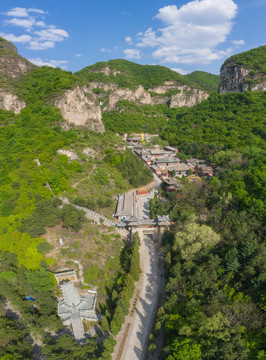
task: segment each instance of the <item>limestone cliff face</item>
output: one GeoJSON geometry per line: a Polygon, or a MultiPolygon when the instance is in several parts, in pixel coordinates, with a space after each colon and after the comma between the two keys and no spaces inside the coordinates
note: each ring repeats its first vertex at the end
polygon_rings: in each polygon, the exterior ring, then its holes
{"type": "Polygon", "coordinates": [[[3,89],[0,89],[0,108],[4,109],[5,110],[11,110],[15,112],[16,114],[20,112],[26,105],[27,104],[23,101],[19,100],[17,96],[3,89]]]}
{"type": "Polygon", "coordinates": [[[153,88],[150,88],[149,91],[159,94],[164,94],[168,92],[179,88],[179,87],[175,82],[171,81],[167,81],[162,85],[160,85],[153,88]]]}
{"type": "Polygon", "coordinates": [[[192,88],[186,85],[184,85],[179,87],[180,93],[174,94],[176,95],[171,96],[170,105],[171,108],[175,108],[187,106],[185,107],[192,107],[201,102],[204,100],[208,99],[209,95],[209,94],[201,90],[194,88],[192,88]]]}
{"type": "Polygon", "coordinates": [[[4,57],[0,57],[0,71],[5,78],[7,77],[11,78],[16,79],[25,74],[30,70],[36,67],[25,59],[18,55],[15,57],[11,57],[6,56],[4,57]]]}
{"type": "Polygon", "coordinates": [[[54,101],[54,105],[59,108],[63,117],[69,122],[78,126],[83,126],[93,131],[100,132],[105,132],[104,125],[102,119],[101,109],[96,97],[89,88],[88,86],[78,87],[68,90],[61,96],[54,101]]]}
{"type": "Polygon", "coordinates": [[[229,92],[243,92],[247,90],[252,91],[262,91],[266,90],[266,75],[261,74],[252,75],[252,70],[242,67],[238,65],[234,66],[230,66],[230,64],[226,65],[223,65],[221,69],[221,82],[220,86],[219,91],[222,94],[229,92]]]}
{"type": "Polygon", "coordinates": [[[178,85],[173,82],[169,81],[164,83],[164,85],[159,86],[152,88],[147,91],[142,87],[144,86],[139,86],[136,90],[128,89],[117,89],[110,94],[109,98],[109,102],[107,106],[102,110],[106,111],[110,111],[115,109],[117,103],[121,100],[127,100],[135,103],[138,105],[150,105],[163,104],[170,103],[170,107],[180,107],[185,106],[189,107],[193,106],[209,97],[209,94],[201,90],[195,88],[191,88],[186,85],[178,85]],[[178,90],[180,93],[170,96],[166,94],[173,90],[178,90]]]}
{"type": "Polygon", "coordinates": [[[146,90],[142,87],[144,86],[139,86],[136,90],[126,89],[118,89],[111,93],[109,99],[109,103],[104,109],[104,111],[110,111],[114,109],[115,109],[117,103],[121,100],[127,100],[135,103],[138,105],[143,105],[152,104],[152,98],[149,92],[145,91],[146,90]]]}

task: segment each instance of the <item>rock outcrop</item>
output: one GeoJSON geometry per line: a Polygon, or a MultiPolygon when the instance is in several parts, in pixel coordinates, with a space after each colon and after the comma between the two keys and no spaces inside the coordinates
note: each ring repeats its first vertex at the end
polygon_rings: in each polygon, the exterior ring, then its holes
{"type": "Polygon", "coordinates": [[[118,89],[112,92],[109,97],[109,101],[108,105],[104,108],[104,111],[110,111],[114,109],[115,109],[117,103],[121,100],[128,100],[128,101],[136,103],[138,105],[143,105],[152,104],[152,98],[149,92],[145,91],[146,90],[142,87],[144,86],[139,86],[136,90],[126,89],[118,89]]]}
{"type": "Polygon", "coordinates": [[[219,89],[219,91],[221,94],[229,92],[243,92],[247,90],[252,91],[262,91],[266,90],[266,75],[260,74],[252,75],[252,70],[239,66],[232,66],[228,65],[224,65],[221,69],[221,83],[219,89]]]}
{"type": "Polygon", "coordinates": [[[147,91],[153,92],[157,94],[164,94],[173,90],[178,89],[179,89],[179,87],[175,82],[171,81],[167,81],[162,85],[160,85],[153,88],[151,88],[147,91]]]}
{"type": "Polygon", "coordinates": [[[103,111],[111,111],[115,109],[117,103],[121,100],[127,100],[134,103],[138,105],[143,105],[170,104],[170,107],[182,107],[184,106],[191,107],[204,100],[208,99],[209,94],[201,90],[184,85],[178,85],[173,82],[164,82],[166,84],[152,88],[147,91],[142,87],[144,86],[139,86],[136,90],[128,89],[117,89],[113,91],[110,95],[108,104],[104,107],[103,111]],[[170,96],[166,93],[177,89],[178,93],[170,96]]]}
{"type": "Polygon", "coordinates": [[[204,100],[208,99],[209,95],[209,94],[201,90],[184,85],[184,86],[179,87],[180,93],[174,94],[176,95],[171,96],[170,105],[171,108],[186,107],[192,107],[201,102],[204,100]]]}
{"type": "Polygon", "coordinates": [[[0,89],[0,108],[4,109],[5,110],[12,110],[15,114],[19,113],[26,105],[25,101],[19,100],[17,96],[3,89],[0,89]]]}
{"type": "Polygon", "coordinates": [[[261,46],[232,56],[226,60],[221,68],[221,74],[220,72],[221,81],[219,91],[221,93],[233,92],[256,91],[266,91],[266,46],[261,46]]]}
{"type": "Polygon", "coordinates": [[[88,86],[78,87],[68,90],[61,96],[55,100],[53,104],[59,108],[63,117],[69,122],[78,126],[83,126],[93,131],[100,132],[105,132],[104,125],[102,119],[101,109],[97,99],[95,95],[88,86]]]}

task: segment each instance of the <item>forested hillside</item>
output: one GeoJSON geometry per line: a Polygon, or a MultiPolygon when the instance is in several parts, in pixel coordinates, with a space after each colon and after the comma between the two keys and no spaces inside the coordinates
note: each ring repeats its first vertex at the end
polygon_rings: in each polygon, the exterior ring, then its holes
{"type": "Polygon", "coordinates": [[[156,199],[152,210],[159,214],[168,214],[176,222],[171,231],[165,235],[163,249],[165,255],[166,277],[166,299],[158,313],[156,326],[149,348],[153,352],[156,348],[156,337],[160,335],[160,330],[163,325],[165,340],[161,358],[169,360],[178,359],[208,360],[225,359],[264,359],[266,354],[265,347],[265,278],[266,272],[265,261],[266,257],[265,238],[266,199],[265,102],[265,92],[219,95],[213,94],[210,99],[188,111],[178,114],[175,119],[170,120],[160,135],[172,144],[178,145],[181,151],[180,156],[202,158],[209,160],[215,167],[217,174],[210,181],[204,180],[194,183],[188,183],[183,179],[183,186],[177,197],[163,191],[162,195],[168,197],[169,203],[162,203],[156,199]]]}
{"type": "Polygon", "coordinates": [[[245,68],[249,69],[253,71],[253,75],[256,73],[264,73],[265,75],[266,69],[266,46],[262,46],[257,48],[238,54],[232,56],[225,61],[224,66],[228,66],[232,67],[238,65],[245,68]]]}
{"type": "Polygon", "coordinates": [[[184,76],[187,79],[196,83],[203,89],[209,92],[218,91],[219,86],[220,82],[220,77],[221,76],[208,73],[201,71],[195,71],[191,73],[184,76]]]}
{"type": "Polygon", "coordinates": [[[73,88],[84,83],[70,72],[65,71],[58,68],[53,68],[46,66],[41,67],[35,68],[30,71],[16,82],[16,94],[23,100],[28,104],[38,102],[44,102],[48,103],[52,101],[54,97],[60,95],[64,91],[73,88]]]}
{"type": "Polygon", "coordinates": [[[265,149],[265,113],[266,97],[265,92],[245,92],[247,93],[229,94],[222,95],[216,94],[212,94],[209,99],[191,109],[172,109],[172,115],[166,126],[160,131],[160,136],[174,145],[179,146],[182,151],[193,156],[206,156],[208,152],[214,153],[222,149],[231,149],[242,148],[248,146],[257,146],[265,149]],[[204,148],[201,153],[200,148],[204,148]]]}
{"type": "Polygon", "coordinates": [[[119,101],[117,111],[102,114],[106,128],[120,134],[136,132],[140,132],[159,133],[162,138],[170,143],[179,147],[189,154],[193,156],[193,146],[200,147],[205,143],[205,149],[209,148],[212,153],[222,148],[233,148],[237,146],[245,146],[246,143],[262,144],[264,138],[265,118],[265,104],[266,98],[264,92],[257,92],[253,93],[247,92],[246,93],[218,95],[220,94],[211,94],[210,98],[197,105],[192,108],[185,107],[176,109],[163,104],[154,106],[146,105],[140,107],[127,101],[119,101]]]}
{"type": "MultiPolygon", "coordinates": [[[[111,133],[100,134],[78,129],[62,130],[61,125],[63,120],[57,108],[46,106],[40,103],[24,108],[19,115],[1,110],[0,149],[1,172],[0,193],[0,270],[1,334],[0,355],[11,354],[17,359],[32,359],[32,339],[39,339],[43,345],[43,351],[49,353],[55,359],[61,359],[62,352],[74,354],[79,348],[72,338],[60,337],[57,343],[47,334],[50,332],[58,332],[63,326],[57,315],[57,306],[55,280],[50,270],[56,271],[64,258],[73,266],[72,259],[76,258],[83,262],[86,281],[93,285],[98,285],[99,300],[103,309],[108,298],[106,287],[112,288],[116,279],[126,273],[127,269],[120,260],[120,252],[125,246],[118,235],[102,226],[101,232],[86,219],[83,212],[70,205],[63,205],[58,197],[63,195],[75,203],[105,213],[108,217],[115,209],[115,195],[128,189],[151,181],[152,177],[141,161],[130,152],[124,150],[122,141],[111,133]],[[66,236],[69,245],[54,254],[57,236],[66,236]],[[7,306],[19,314],[17,322],[6,316],[7,306]],[[57,150],[67,150],[75,156],[73,160],[57,150]],[[47,229],[54,242],[45,242],[47,229]],[[29,295],[35,299],[34,306],[24,298],[29,295]],[[69,344],[60,351],[60,343],[65,341],[69,344]],[[87,256],[82,256],[83,246],[87,246],[87,256]],[[96,254],[103,251],[100,262],[96,254]],[[19,330],[20,322],[24,324],[23,330],[19,330]]],[[[96,344],[92,342],[81,351],[91,359],[98,352],[96,344]]],[[[121,279],[117,292],[123,290],[123,279],[121,279]]],[[[128,254],[127,265],[130,258],[128,254]]]]}
{"type": "Polygon", "coordinates": [[[147,90],[150,88],[160,85],[167,81],[172,81],[181,85],[185,84],[200,88],[200,86],[187,79],[181,75],[170,69],[162,66],[148,65],[141,65],[122,59],[118,59],[114,60],[111,60],[107,62],[100,62],[85,68],[77,72],[76,75],[89,81],[92,81],[117,84],[120,87],[125,88],[134,89],[141,85],[147,90]]]}

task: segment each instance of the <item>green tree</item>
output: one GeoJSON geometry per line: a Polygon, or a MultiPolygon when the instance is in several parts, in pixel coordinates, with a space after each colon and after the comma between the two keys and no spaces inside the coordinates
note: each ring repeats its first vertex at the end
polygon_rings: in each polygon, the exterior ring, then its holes
{"type": "Polygon", "coordinates": [[[67,204],[62,208],[61,215],[61,216],[63,220],[63,226],[67,228],[71,229],[75,231],[79,231],[81,229],[82,225],[85,220],[85,214],[83,211],[76,209],[73,205],[69,204],[67,204]]]}
{"type": "Polygon", "coordinates": [[[103,331],[108,332],[109,330],[109,324],[106,317],[104,316],[102,316],[101,321],[101,327],[103,331]]]}
{"type": "Polygon", "coordinates": [[[171,346],[171,355],[167,356],[167,360],[202,360],[201,346],[199,344],[195,343],[189,339],[181,340],[176,340],[178,339],[174,340],[171,346]]]}
{"type": "Polygon", "coordinates": [[[139,280],[139,264],[136,258],[134,256],[131,261],[130,269],[130,273],[134,280],[137,281],[139,280]]]}
{"type": "Polygon", "coordinates": [[[201,225],[194,223],[185,226],[184,229],[176,234],[175,238],[174,251],[180,251],[181,258],[186,259],[191,259],[200,251],[204,250],[208,250],[215,246],[220,240],[220,235],[214,232],[211,227],[205,225],[201,225]]]}

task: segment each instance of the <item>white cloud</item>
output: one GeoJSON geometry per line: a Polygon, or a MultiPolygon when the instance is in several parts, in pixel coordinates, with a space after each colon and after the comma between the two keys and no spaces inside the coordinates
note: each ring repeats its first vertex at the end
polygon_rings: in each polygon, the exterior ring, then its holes
{"type": "Polygon", "coordinates": [[[103,52],[112,52],[112,50],[111,49],[101,48],[100,51],[103,52]]]}
{"type": "Polygon", "coordinates": [[[31,50],[45,50],[49,48],[54,48],[55,46],[55,42],[49,41],[40,42],[37,38],[37,40],[31,40],[27,48],[31,50]]]}
{"type": "Polygon", "coordinates": [[[40,9],[31,8],[27,9],[29,11],[27,12],[31,12],[39,14],[48,14],[48,12],[40,9]]]}
{"type": "Polygon", "coordinates": [[[6,11],[5,15],[15,17],[27,17],[29,16],[28,12],[26,8],[14,7],[16,8],[13,8],[7,12],[6,11]]]}
{"type": "Polygon", "coordinates": [[[78,58],[83,56],[83,55],[78,53],[79,54],[76,54],[77,59],[78,58]]]}
{"type": "Polygon", "coordinates": [[[232,43],[237,46],[240,46],[245,44],[245,41],[243,40],[233,40],[232,43]]]}
{"type": "Polygon", "coordinates": [[[37,26],[42,27],[46,27],[47,26],[44,21],[38,21],[34,24],[37,26]]]}
{"type": "Polygon", "coordinates": [[[141,54],[139,50],[135,49],[126,49],[124,50],[125,58],[128,59],[139,59],[141,58],[141,54]]]}
{"type": "Polygon", "coordinates": [[[132,45],[132,38],[130,36],[126,36],[125,38],[125,42],[126,42],[130,45],[132,45]]]}
{"type": "Polygon", "coordinates": [[[43,50],[55,47],[55,43],[62,41],[69,37],[67,31],[60,29],[53,25],[47,25],[44,20],[45,15],[49,13],[41,9],[31,8],[23,8],[17,7],[12,9],[5,13],[5,15],[13,18],[4,21],[4,25],[9,26],[16,26],[25,29],[30,35],[23,34],[19,36],[16,36],[12,34],[6,34],[8,40],[16,42],[27,43],[27,48],[33,50],[43,50]]]}
{"type": "Polygon", "coordinates": [[[170,69],[182,75],[184,75],[188,74],[188,72],[182,69],[178,68],[172,68],[170,69]]]}
{"type": "Polygon", "coordinates": [[[137,47],[153,47],[157,49],[153,52],[153,57],[158,59],[162,62],[175,63],[190,63],[207,64],[214,60],[220,59],[229,53],[231,49],[223,50],[217,50],[218,45],[224,43],[231,30],[233,24],[232,21],[237,12],[237,6],[233,0],[193,0],[184,5],[179,8],[175,5],[172,5],[161,8],[155,18],[163,23],[165,27],[155,30],[150,28],[143,33],[138,33],[139,42],[137,47]]]}
{"type": "Polygon", "coordinates": [[[31,41],[32,37],[28,35],[14,36],[16,35],[9,33],[11,34],[0,33],[0,36],[4,38],[9,41],[16,43],[27,43],[31,41]]]}
{"type": "Polygon", "coordinates": [[[14,19],[4,21],[5,26],[6,25],[9,25],[21,27],[25,28],[28,31],[30,31],[35,23],[35,19],[33,18],[22,19],[18,18],[12,18],[14,19]]]}
{"type": "Polygon", "coordinates": [[[138,37],[140,41],[137,45],[137,46],[142,47],[156,47],[154,46],[158,45],[158,39],[155,31],[152,30],[152,28],[149,28],[144,34],[141,32],[137,34],[138,37]]]}
{"type": "MultiPolygon", "coordinates": [[[[37,58],[33,58],[29,59],[29,61],[38,66],[44,66],[57,67],[61,67],[61,65],[67,64],[69,62],[65,60],[58,60],[60,61],[55,60],[51,60],[45,59],[44,60],[38,57],[37,58]]],[[[65,66],[64,66],[61,68],[65,68],[65,66]]]]}
{"type": "Polygon", "coordinates": [[[34,34],[36,34],[39,38],[39,40],[44,41],[42,40],[52,41],[56,42],[61,41],[68,37],[69,35],[66,31],[62,29],[58,29],[52,26],[51,26],[47,29],[42,30],[38,31],[35,31],[34,34]]]}

